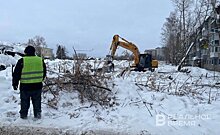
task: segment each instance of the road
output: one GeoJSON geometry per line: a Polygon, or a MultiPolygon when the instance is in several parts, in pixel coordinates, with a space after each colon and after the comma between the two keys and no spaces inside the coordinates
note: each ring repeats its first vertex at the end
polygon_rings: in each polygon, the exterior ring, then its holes
{"type": "Polygon", "coordinates": [[[92,131],[84,132],[69,130],[53,128],[35,127],[18,126],[2,125],[0,127],[0,135],[127,135],[129,134],[121,133],[117,133],[109,131],[92,131]]]}

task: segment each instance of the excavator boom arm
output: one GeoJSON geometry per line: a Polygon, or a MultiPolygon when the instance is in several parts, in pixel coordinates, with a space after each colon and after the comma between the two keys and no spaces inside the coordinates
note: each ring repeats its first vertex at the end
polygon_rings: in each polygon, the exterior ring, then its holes
{"type": "Polygon", "coordinates": [[[134,64],[135,66],[138,65],[139,61],[139,57],[140,53],[136,45],[130,42],[129,42],[123,38],[122,38],[118,35],[114,35],[111,46],[110,51],[111,49],[111,56],[114,57],[116,51],[118,46],[120,46],[126,49],[131,51],[134,55],[134,64]],[[119,37],[120,39],[123,41],[119,41],[119,37]]]}

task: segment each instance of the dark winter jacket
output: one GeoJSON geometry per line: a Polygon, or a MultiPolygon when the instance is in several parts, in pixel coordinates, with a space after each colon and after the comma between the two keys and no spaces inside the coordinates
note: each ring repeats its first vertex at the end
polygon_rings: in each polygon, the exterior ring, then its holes
{"type": "MultiPolygon", "coordinates": [[[[21,78],[21,76],[23,65],[23,58],[19,59],[15,67],[14,71],[12,75],[13,79],[12,77],[12,86],[16,86],[17,87],[21,78]]],[[[20,83],[20,90],[38,90],[42,89],[43,84],[42,83],[42,82],[38,83],[32,83],[30,84],[20,83]]],[[[46,76],[46,65],[43,60],[43,78],[47,77],[46,76]]],[[[28,56],[34,56],[32,55],[25,55],[28,56]]]]}

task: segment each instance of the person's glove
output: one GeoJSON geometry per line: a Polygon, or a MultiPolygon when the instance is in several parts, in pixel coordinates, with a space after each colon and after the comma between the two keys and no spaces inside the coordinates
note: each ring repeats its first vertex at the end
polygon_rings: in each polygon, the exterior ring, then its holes
{"type": "Polygon", "coordinates": [[[13,89],[16,90],[17,90],[18,86],[14,85],[13,84],[13,89]]]}

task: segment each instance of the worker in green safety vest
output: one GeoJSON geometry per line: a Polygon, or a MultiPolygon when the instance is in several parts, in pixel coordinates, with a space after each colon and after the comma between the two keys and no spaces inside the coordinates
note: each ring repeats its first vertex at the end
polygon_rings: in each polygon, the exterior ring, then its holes
{"type": "Polygon", "coordinates": [[[14,90],[18,90],[19,81],[20,83],[20,96],[21,102],[20,107],[21,105],[20,114],[20,118],[25,119],[27,119],[28,114],[28,110],[30,106],[30,100],[32,100],[34,115],[35,118],[40,119],[41,117],[41,94],[43,85],[42,83],[46,75],[46,66],[42,58],[35,55],[35,48],[32,46],[27,46],[24,51],[25,55],[23,58],[19,59],[16,65],[12,75],[13,79],[12,80],[12,85],[14,90]]]}

